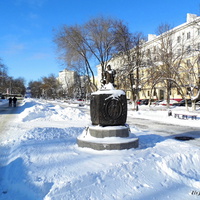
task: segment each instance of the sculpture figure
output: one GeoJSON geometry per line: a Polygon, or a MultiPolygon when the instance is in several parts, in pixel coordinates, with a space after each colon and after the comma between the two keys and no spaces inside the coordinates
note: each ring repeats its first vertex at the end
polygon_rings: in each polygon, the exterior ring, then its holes
{"type": "Polygon", "coordinates": [[[107,69],[104,73],[104,84],[107,84],[112,83],[114,86],[114,80],[116,73],[116,71],[110,68],[112,67],[109,65],[108,64],[107,69]]]}

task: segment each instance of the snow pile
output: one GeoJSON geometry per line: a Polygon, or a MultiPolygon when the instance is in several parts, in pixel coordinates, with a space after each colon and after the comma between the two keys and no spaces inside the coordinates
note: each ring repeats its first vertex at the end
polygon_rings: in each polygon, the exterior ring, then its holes
{"type": "Polygon", "coordinates": [[[129,110],[129,116],[139,118],[149,119],[168,124],[174,124],[181,125],[186,126],[184,125],[195,127],[200,127],[199,123],[200,117],[199,111],[197,110],[196,112],[190,111],[186,111],[186,108],[184,107],[172,107],[168,110],[167,111],[166,106],[149,107],[145,106],[139,106],[139,110],[140,111],[136,112],[132,110],[129,110]],[[176,113],[182,114],[186,114],[190,115],[193,114],[197,115],[197,119],[199,120],[192,120],[191,118],[186,121],[185,120],[181,120],[177,118],[174,118],[174,114],[176,113]],[[168,115],[169,110],[172,111],[172,115],[170,118],[168,115]]]}
{"type": "Polygon", "coordinates": [[[36,104],[32,104],[32,106],[28,108],[26,108],[20,116],[19,121],[21,118],[21,121],[25,122],[34,120],[41,121],[41,120],[48,121],[59,121],[74,120],[75,118],[75,117],[79,119],[84,119],[85,117],[84,113],[78,109],[69,107],[65,108],[63,108],[58,105],[54,106],[48,103],[38,103],[36,104]]]}
{"type": "MultiPolygon", "coordinates": [[[[141,144],[138,149],[106,151],[97,151],[85,148],[77,148],[76,139],[83,131],[84,127],[88,125],[89,114],[78,108],[66,107],[66,104],[58,105],[31,100],[27,100],[18,110],[16,118],[4,134],[9,136],[9,141],[7,138],[1,141],[0,152],[1,150],[0,163],[0,199],[5,200],[11,199],[20,200],[24,199],[29,200],[113,200],[139,200],[168,199],[172,200],[183,199],[191,200],[195,199],[199,199],[198,192],[200,192],[200,155],[198,147],[166,137],[159,136],[147,131],[142,131],[134,126],[130,126],[131,132],[138,136],[141,144]],[[42,121],[43,127],[38,121],[42,121]]],[[[137,115],[142,116],[144,112],[140,111],[137,115]]]]}

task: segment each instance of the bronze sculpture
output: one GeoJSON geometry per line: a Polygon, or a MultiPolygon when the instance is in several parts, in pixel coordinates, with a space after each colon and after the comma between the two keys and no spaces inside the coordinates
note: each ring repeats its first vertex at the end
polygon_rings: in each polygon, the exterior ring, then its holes
{"type": "Polygon", "coordinates": [[[104,84],[107,84],[112,83],[114,86],[114,80],[116,73],[116,71],[110,68],[112,67],[109,65],[108,64],[107,69],[104,73],[104,84]]]}

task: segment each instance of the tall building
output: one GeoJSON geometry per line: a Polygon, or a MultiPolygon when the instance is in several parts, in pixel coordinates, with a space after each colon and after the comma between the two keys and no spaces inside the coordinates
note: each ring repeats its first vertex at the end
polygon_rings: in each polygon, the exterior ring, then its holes
{"type": "MultiPolygon", "coordinates": [[[[169,29],[163,25],[158,36],[150,34],[148,36],[148,41],[144,43],[145,60],[147,68],[143,70],[143,74],[146,72],[150,73],[152,71],[148,68],[158,67],[159,71],[170,70],[170,74],[166,78],[166,73],[163,73],[163,80],[168,78],[168,81],[170,89],[170,99],[179,100],[183,98],[183,94],[189,98],[188,93],[186,90],[187,84],[189,88],[193,85],[198,85],[199,83],[198,77],[200,72],[198,68],[198,65],[200,53],[200,17],[194,14],[187,13],[186,22],[172,29],[169,29]],[[177,83],[183,88],[177,89],[175,83],[177,83]],[[176,73],[181,77],[175,78],[176,73]],[[181,95],[180,91],[184,90],[181,95]],[[196,73],[196,76],[193,75],[196,73]],[[166,67],[168,64],[168,68],[166,67]]],[[[153,91],[152,97],[155,99],[166,99],[167,94],[166,90],[167,84],[161,81],[156,85],[153,91]]],[[[141,98],[148,98],[150,95],[150,87],[146,86],[141,94],[141,98]]]]}
{"type": "Polygon", "coordinates": [[[59,72],[58,80],[61,86],[62,92],[63,92],[63,96],[65,96],[67,98],[76,98],[77,94],[77,90],[78,91],[80,86],[79,82],[79,77],[75,71],[69,71],[71,70],[64,69],[64,70],[59,72]]]}
{"type": "MultiPolygon", "coordinates": [[[[155,99],[166,99],[166,95],[170,95],[170,99],[174,99],[179,100],[187,96],[189,92],[196,87],[200,87],[200,17],[194,14],[187,13],[186,22],[172,29],[166,25],[161,26],[159,35],[151,34],[148,35],[148,40],[141,45],[141,57],[140,66],[136,66],[131,74],[126,74],[126,76],[132,75],[134,76],[132,89],[129,82],[129,89],[124,83],[124,88],[120,89],[125,89],[128,95],[126,96],[130,97],[131,93],[130,91],[136,87],[140,99],[152,98],[155,99]],[[190,87],[190,89],[186,90],[190,87]]],[[[124,60],[119,56],[110,60],[109,64],[111,64],[112,68],[120,71],[126,70],[124,60]]],[[[101,76],[101,68],[99,64],[97,68],[99,80],[101,76]]],[[[125,82],[127,78],[122,80],[125,82]]]]}
{"type": "Polygon", "coordinates": [[[65,69],[64,70],[59,72],[58,80],[60,84],[61,84],[63,89],[67,89],[71,87],[75,84],[77,77],[77,73],[74,71],[72,71],[65,69]]]}

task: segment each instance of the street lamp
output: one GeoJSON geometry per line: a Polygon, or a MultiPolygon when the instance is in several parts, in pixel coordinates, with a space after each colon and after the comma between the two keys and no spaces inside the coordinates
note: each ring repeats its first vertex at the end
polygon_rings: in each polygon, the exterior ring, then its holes
{"type": "Polygon", "coordinates": [[[132,86],[135,92],[138,93],[140,90],[141,92],[141,85],[136,86],[138,85],[134,85],[132,86]]]}

